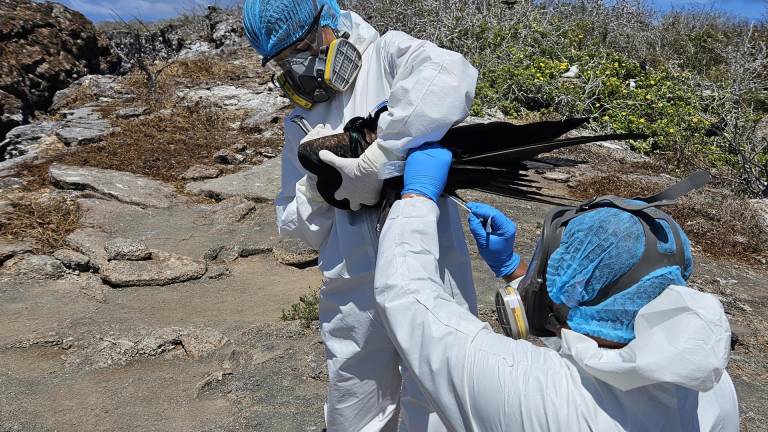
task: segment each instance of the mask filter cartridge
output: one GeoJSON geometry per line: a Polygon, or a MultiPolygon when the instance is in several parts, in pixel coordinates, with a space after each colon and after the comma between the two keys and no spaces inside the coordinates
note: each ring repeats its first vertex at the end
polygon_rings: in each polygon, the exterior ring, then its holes
{"type": "Polygon", "coordinates": [[[346,39],[340,38],[334,40],[328,47],[327,56],[325,64],[324,80],[327,85],[338,92],[346,91],[354,81],[362,65],[362,55],[352,43],[346,39]]]}
{"type": "Polygon", "coordinates": [[[505,335],[514,339],[527,339],[528,335],[528,325],[527,318],[523,302],[513,282],[501,288],[499,288],[495,298],[495,303],[497,315],[497,319],[505,335]]]}

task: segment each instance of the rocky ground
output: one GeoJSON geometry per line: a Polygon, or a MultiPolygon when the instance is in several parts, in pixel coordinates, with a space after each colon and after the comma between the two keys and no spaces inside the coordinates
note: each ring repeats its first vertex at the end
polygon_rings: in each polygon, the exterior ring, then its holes
{"type": "MultiPolygon", "coordinates": [[[[50,108],[37,111],[0,140],[0,316],[0,431],[138,430],[157,431],[321,430],[326,379],[322,345],[314,322],[307,328],[299,321],[280,321],[281,312],[320,284],[316,252],[297,241],[282,240],[277,236],[272,202],[279,187],[281,127],[287,104],[259,68],[259,61],[226,19],[216,18],[211,25],[212,40],[178,47],[181,55],[163,75],[155,92],[149,92],[141,74],[84,76],[53,96],[50,108]]],[[[768,316],[765,255],[730,252],[749,249],[751,239],[742,234],[718,254],[708,237],[693,237],[698,267],[691,285],[720,297],[731,320],[735,335],[730,367],[740,398],[743,430],[764,430],[768,414],[768,349],[762,326],[768,316]]],[[[531,173],[550,192],[575,196],[599,175],[615,177],[615,186],[648,174],[644,158],[610,142],[556,156],[583,163],[573,167],[531,173]]],[[[520,223],[518,249],[525,256],[531,253],[548,206],[466,192],[465,198],[488,202],[506,211],[520,223]]],[[[492,297],[498,285],[475,252],[471,252],[483,318],[492,317],[492,297]]],[[[707,221],[693,218],[683,225],[689,231],[706,231],[707,221]]],[[[654,172],[652,190],[674,180],[654,172]]],[[[766,222],[742,220],[742,225],[766,222]]]]}

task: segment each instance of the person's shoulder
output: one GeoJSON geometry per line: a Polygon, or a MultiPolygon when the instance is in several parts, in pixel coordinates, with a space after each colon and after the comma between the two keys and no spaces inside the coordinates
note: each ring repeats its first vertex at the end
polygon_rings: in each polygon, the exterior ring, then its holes
{"type": "Polygon", "coordinates": [[[379,38],[379,41],[385,42],[385,43],[393,41],[412,40],[418,40],[418,39],[405,32],[398,30],[389,30],[379,38]]]}

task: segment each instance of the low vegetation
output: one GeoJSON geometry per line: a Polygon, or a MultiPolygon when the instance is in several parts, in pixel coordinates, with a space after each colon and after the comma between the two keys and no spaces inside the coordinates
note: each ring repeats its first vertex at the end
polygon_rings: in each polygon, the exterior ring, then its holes
{"type": "Polygon", "coordinates": [[[0,220],[0,237],[33,242],[36,253],[51,253],[64,246],[64,242],[67,236],[77,229],[80,216],[80,211],[76,203],[63,197],[54,195],[46,195],[24,194],[9,201],[15,210],[0,220]]]}
{"type": "MultiPolygon", "coordinates": [[[[170,112],[116,122],[121,131],[110,134],[103,144],[92,145],[64,155],[55,159],[60,163],[126,171],[173,183],[179,181],[179,175],[195,164],[211,164],[214,152],[241,143],[247,138],[232,127],[232,123],[238,122],[244,114],[208,109],[197,106],[181,106],[170,112]]],[[[275,145],[267,139],[250,139],[247,143],[250,148],[275,145]]]]}
{"type": "Polygon", "coordinates": [[[288,310],[283,309],[281,319],[284,321],[292,321],[299,320],[305,328],[309,328],[313,322],[319,320],[319,289],[315,289],[300,297],[298,302],[291,305],[290,309],[288,310]]]}
{"type": "Polygon", "coordinates": [[[634,149],[646,154],[663,155],[676,168],[707,167],[732,189],[746,195],[768,197],[768,124],[761,136],[758,125],[768,114],[768,26],[764,23],[750,23],[708,10],[687,10],[658,15],[642,0],[519,1],[498,0],[444,1],[358,0],[348,6],[370,20],[379,30],[398,29],[462,53],[479,69],[480,74],[473,115],[499,114],[525,119],[586,115],[594,116],[593,129],[646,132],[652,139],[633,143],[634,149]]]}
{"type": "MultiPolygon", "coordinates": [[[[664,208],[680,224],[696,247],[709,256],[739,260],[747,262],[765,264],[768,260],[768,229],[758,211],[745,200],[723,190],[706,188],[683,197],[678,204],[664,208]]],[[[664,183],[659,177],[650,177],[642,175],[624,175],[619,183],[614,175],[599,175],[583,179],[574,186],[573,191],[577,198],[586,199],[602,195],[616,195],[625,197],[648,196],[657,192],[671,182],[664,183]]]]}

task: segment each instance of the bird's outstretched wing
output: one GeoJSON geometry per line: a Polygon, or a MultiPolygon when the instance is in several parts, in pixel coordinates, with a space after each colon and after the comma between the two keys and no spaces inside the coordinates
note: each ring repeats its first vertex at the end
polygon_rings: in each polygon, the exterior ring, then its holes
{"type": "MultiPolygon", "coordinates": [[[[440,141],[441,145],[452,151],[454,157],[445,193],[453,194],[462,189],[473,189],[511,198],[557,204],[553,199],[565,200],[565,198],[547,195],[525,172],[531,163],[538,162],[537,156],[561,148],[595,142],[611,140],[644,140],[648,135],[633,133],[557,138],[587,123],[591,119],[584,117],[552,121],[544,121],[521,125],[498,121],[456,126],[450,129],[440,141]]],[[[318,191],[329,204],[342,209],[349,209],[349,200],[338,200],[333,196],[341,184],[341,175],[332,167],[319,159],[319,151],[325,149],[331,151],[341,157],[359,157],[375,139],[376,122],[381,111],[374,116],[354,118],[345,125],[344,132],[307,141],[299,146],[298,160],[306,170],[318,177],[318,191]]],[[[385,182],[379,206],[386,212],[402,190],[402,176],[385,182]]]]}

